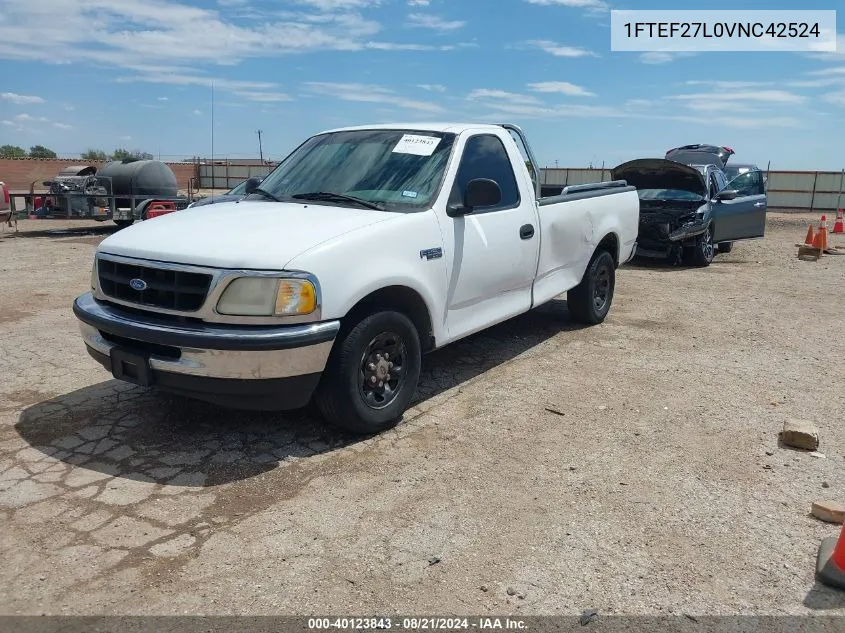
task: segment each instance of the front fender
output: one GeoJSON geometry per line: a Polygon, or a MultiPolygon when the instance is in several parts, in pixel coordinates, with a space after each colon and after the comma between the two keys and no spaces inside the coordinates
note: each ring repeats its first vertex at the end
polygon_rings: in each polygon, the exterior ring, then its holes
{"type": "Polygon", "coordinates": [[[425,258],[420,253],[436,248],[443,248],[442,237],[433,212],[404,214],[395,221],[379,223],[358,231],[345,234],[323,243],[297,256],[287,264],[286,269],[306,271],[316,276],[320,282],[322,294],[322,318],[329,320],[342,318],[361,300],[376,291],[391,286],[403,286],[412,290],[420,296],[428,309],[436,341],[447,338],[445,329],[446,263],[449,252],[442,257],[425,258]]]}

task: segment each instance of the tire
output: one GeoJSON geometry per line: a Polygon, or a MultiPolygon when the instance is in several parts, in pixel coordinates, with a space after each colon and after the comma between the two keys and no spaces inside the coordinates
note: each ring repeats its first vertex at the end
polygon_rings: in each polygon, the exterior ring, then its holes
{"type": "Polygon", "coordinates": [[[591,325],[595,325],[603,322],[609,311],[611,305],[615,287],[615,276],[616,268],[613,256],[605,250],[600,250],[595,253],[588,266],[580,283],[567,292],[567,303],[570,314],[575,321],[591,325]]]}
{"type": "Polygon", "coordinates": [[[327,422],[346,431],[357,434],[377,433],[396,425],[409,405],[418,384],[421,365],[421,346],[418,332],[409,318],[399,312],[383,311],[366,317],[341,333],[333,348],[315,396],[316,405],[327,422]],[[396,371],[395,360],[400,359],[401,376],[385,381],[381,380],[396,371]]]}
{"type": "Polygon", "coordinates": [[[118,227],[119,229],[123,229],[133,224],[134,220],[114,220],[114,222],[118,227]]]}
{"type": "Polygon", "coordinates": [[[733,242],[719,242],[718,245],[718,253],[730,253],[733,246],[733,242]]]}
{"type": "Polygon", "coordinates": [[[695,239],[695,244],[688,252],[690,264],[699,267],[705,267],[711,264],[715,256],[716,248],[713,241],[712,230],[712,224],[709,224],[704,232],[695,239]]]}

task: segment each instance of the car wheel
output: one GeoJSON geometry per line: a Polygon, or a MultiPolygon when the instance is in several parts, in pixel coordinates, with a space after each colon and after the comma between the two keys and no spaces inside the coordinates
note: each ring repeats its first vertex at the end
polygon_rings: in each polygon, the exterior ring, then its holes
{"type": "Polygon", "coordinates": [[[315,398],[319,410],[328,422],[346,431],[361,434],[377,433],[395,425],[409,405],[416,390],[421,368],[421,346],[418,332],[409,318],[398,312],[386,311],[367,316],[340,335],[331,353],[315,398]]]}
{"type": "Polygon", "coordinates": [[[602,250],[595,253],[588,266],[580,283],[567,293],[567,303],[569,311],[575,321],[590,325],[594,325],[602,322],[609,312],[613,297],[615,286],[615,274],[616,268],[614,258],[609,252],[602,250]]]}
{"type": "Polygon", "coordinates": [[[713,241],[712,224],[709,224],[703,233],[696,238],[694,246],[689,250],[690,261],[694,266],[705,267],[711,264],[715,256],[715,245],[713,241]]]}
{"type": "Polygon", "coordinates": [[[118,227],[119,229],[123,229],[133,224],[134,220],[114,220],[114,222],[118,227]]]}
{"type": "Polygon", "coordinates": [[[733,246],[733,242],[719,242],[718,245],[718,253],[730,253],[733,246]]]}

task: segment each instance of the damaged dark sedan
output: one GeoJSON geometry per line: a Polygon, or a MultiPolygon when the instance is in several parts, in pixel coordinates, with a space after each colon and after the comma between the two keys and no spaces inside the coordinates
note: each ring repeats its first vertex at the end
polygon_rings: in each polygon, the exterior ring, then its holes
{"type": "Polygon", "coordinates": [[[767,205],[761,172],[746,172],[729,184],[721,168],[714,164],[691,165],[667,159],[648,158],[633,160],[622,164],[612,170],[612,180],[624,180],[637,188],[641,203],[637,253],[639,257],[667,258],[677,263],[687,263],[697,266],[707,266],[712,262],[717,252],[731,251],[733,241],[764,237],[767,205]]]}

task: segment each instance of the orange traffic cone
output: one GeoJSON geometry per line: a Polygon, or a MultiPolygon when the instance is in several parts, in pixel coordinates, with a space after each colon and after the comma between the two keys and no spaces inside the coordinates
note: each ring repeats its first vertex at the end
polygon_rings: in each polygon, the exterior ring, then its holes
{"type": "Polygon", "coordinates": [[[830,537],[823,539],[818,549],[816,567],[816,579],[826,585],[845,590],[845,525],[839,537],[830,537]]]}
{"type": "Polygon", "coordinates": [[[837,213],[836,220],[833,228],[832,233],[836,234],[840,234],[845,233],[845,222],[843,219],[843,209],[839,209],[837,213]]]}
{"type": "Polygon", "coordinates": [[[828,250],[827,233],[828,232],[827,225],[827,219],[826,215],[822,215],[821,218],[816,236],[815,235],[813,246],[823,251],[828,250]]]}
{"type": "Polygon", "coordinates": [[[805,240],[805,245],[813,246],[815,239],[815,233],[814,228],[812,224],[809,224],[808,231],[805,240]]]}

